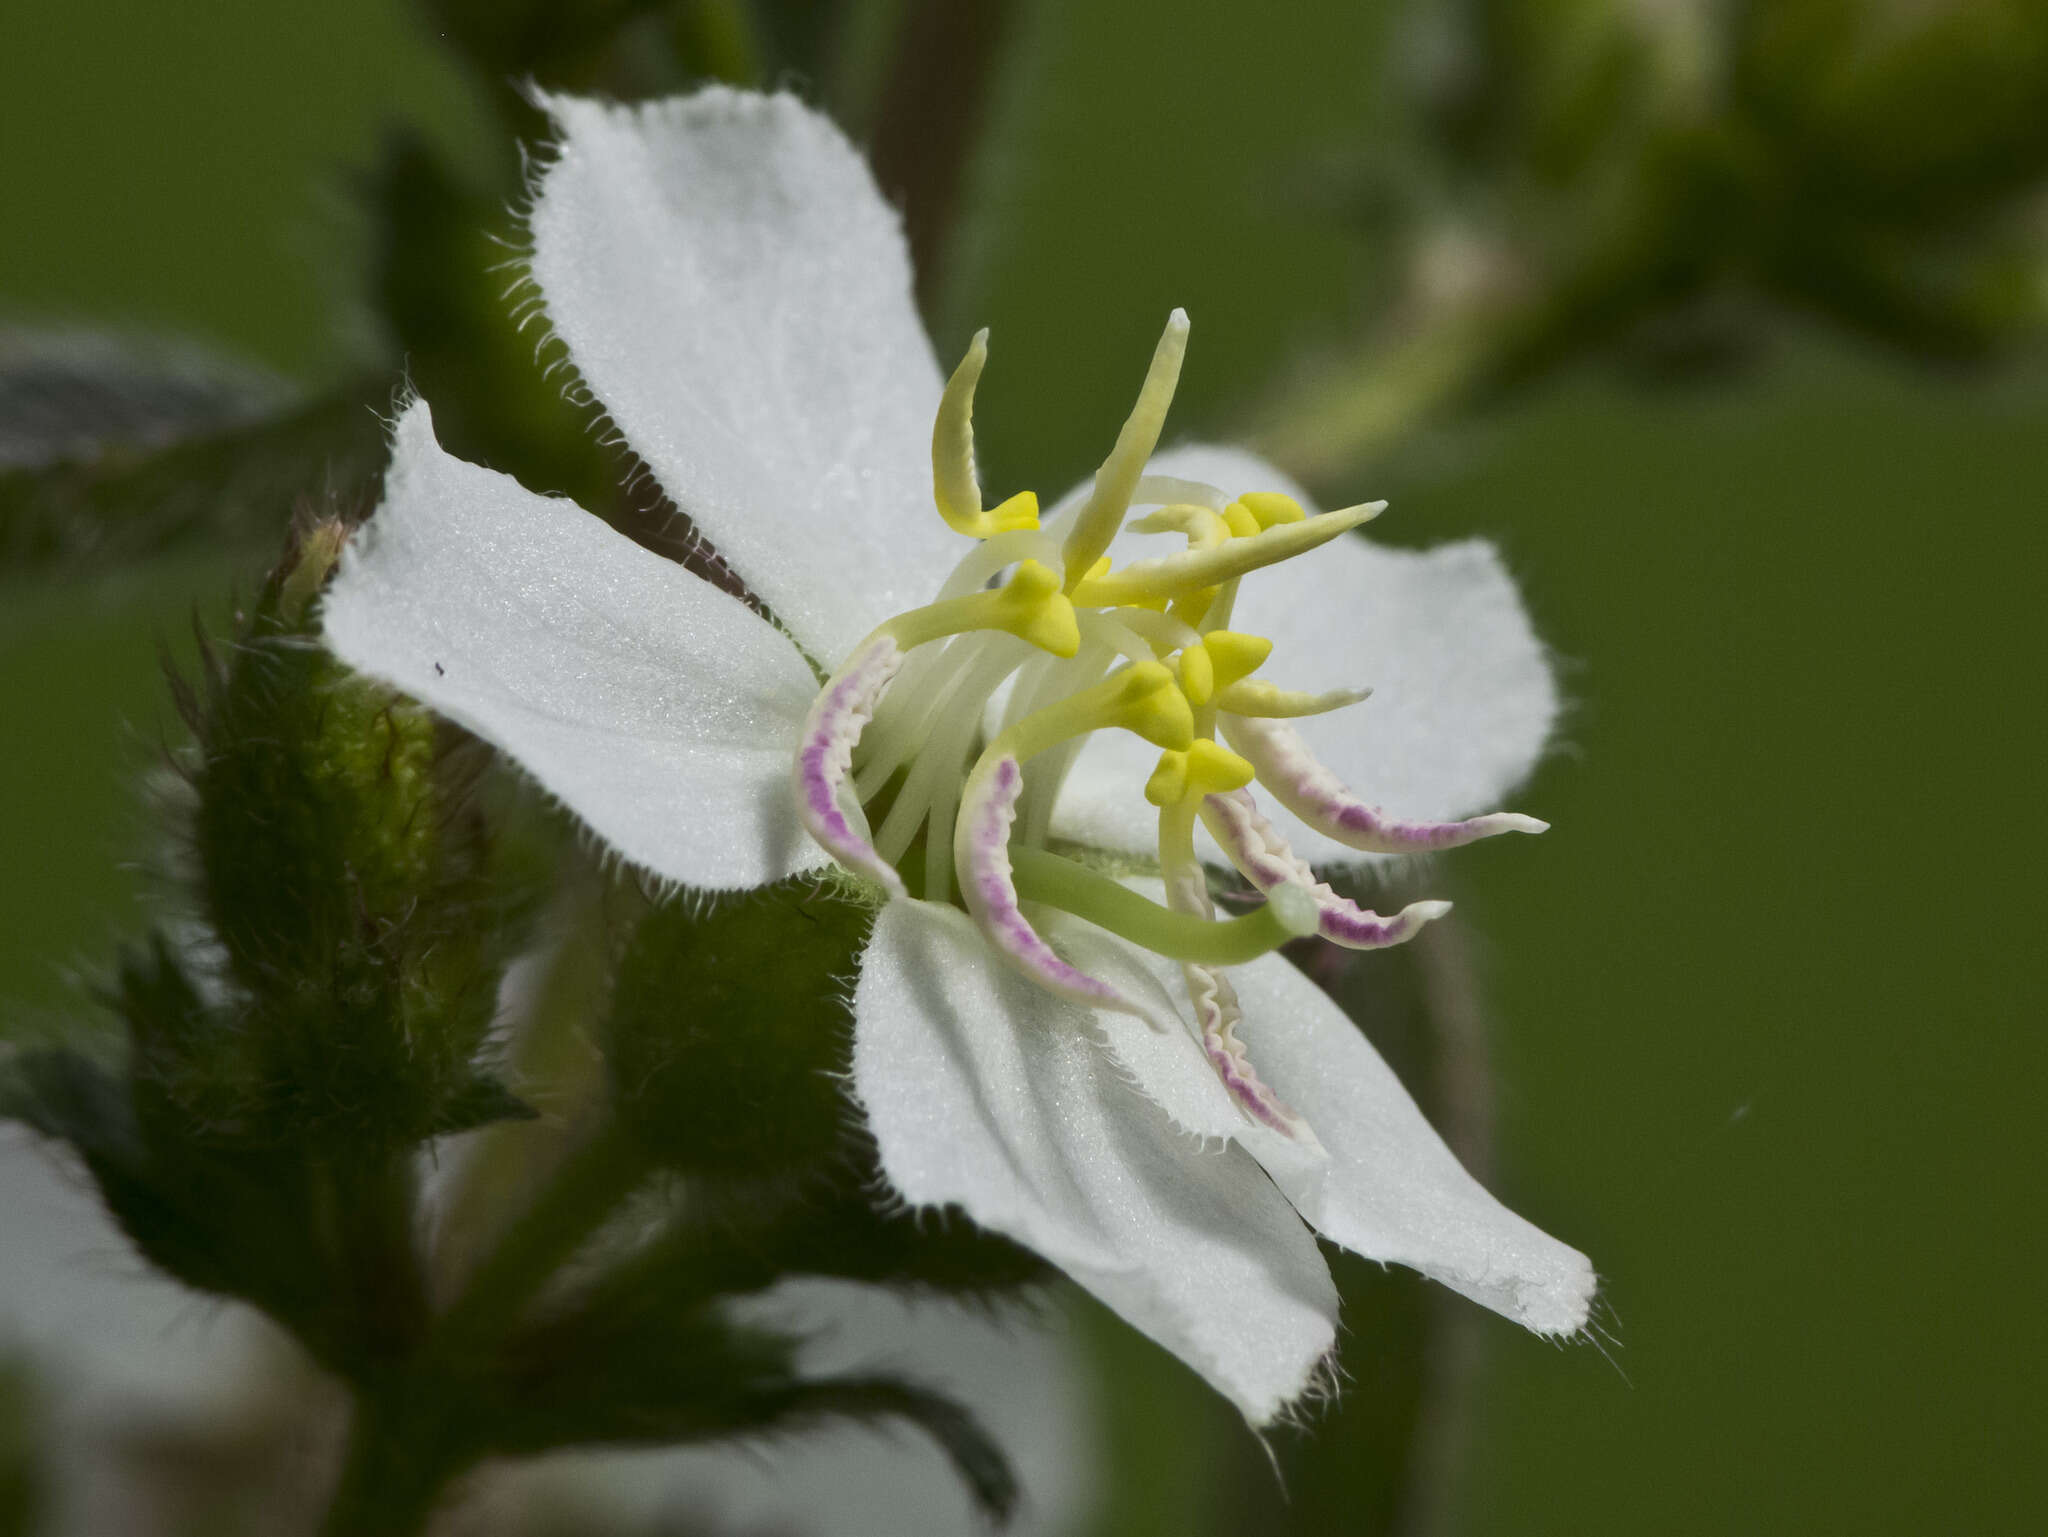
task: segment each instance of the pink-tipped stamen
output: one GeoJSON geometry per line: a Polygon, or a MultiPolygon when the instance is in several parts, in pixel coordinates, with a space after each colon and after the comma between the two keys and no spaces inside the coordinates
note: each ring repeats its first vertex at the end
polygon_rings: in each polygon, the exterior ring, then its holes
{"type": "Polygon", "coordinates": [[[1254,765],[1258,780],[1291,812],[1311,828],[1348,847],[1370,853],[1402,854],[1443,851],[1506,832],[1541,833],[1549,824],[1517,813],[1493,813],[1455,822],[1400,820],[1357,798],[1332,772],[1317,760],[1297,731],[1284,720],[1226,715],[1220,723],[1231,746],[1254,765]]]}

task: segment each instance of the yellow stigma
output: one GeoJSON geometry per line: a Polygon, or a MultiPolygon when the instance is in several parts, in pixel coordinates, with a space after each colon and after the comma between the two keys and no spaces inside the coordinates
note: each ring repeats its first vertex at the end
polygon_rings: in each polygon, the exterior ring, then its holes
{"type": "Polygon", "coordinates": [[[1262,531],[1262,524],[1241,499],[1232,502],[1226,507],[1222,516],[1232,536],[1242,538],[1254,537],[1262,531]]]}
{"type": "Polygon", "coordinates": [[[932,443],[934,498],[941,516],[957,532],[977,538],[1039,526],[1039,510],[1035,492],[1019,492],[992,509],[983,509],[976,466],[972,421],[975,389],[986,361],[988,331],[984,328],[975,335],[967,352],[946,385],[935,420],[932,443]]]}
{"type": "Polygon", "coordinates": [[[1058,575],[1037,560],[1021,561],[1009,581],[1001,588],[964,595],[901,614],[883,627],[904,651],[946,636],[980,630],[1002,630],[1058,657],[1071,658],[1079,651],[1080,633],[1074,606],[1061,589],[1058,575]]]}
{"type": "Polygon", "coordinates": [[[1209,738],[1194,741],[1186,751],[1163,751],[1144,789],[1148,802],[1161,809],[1176,806],[1210,795],[1243,788],[1252,782],[1255,771],[1248,761],[1209,738]]]}

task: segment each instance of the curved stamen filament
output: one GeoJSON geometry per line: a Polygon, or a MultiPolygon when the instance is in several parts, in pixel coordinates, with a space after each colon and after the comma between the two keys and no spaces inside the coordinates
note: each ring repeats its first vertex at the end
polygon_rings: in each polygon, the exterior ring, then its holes
{"type": "Polygon", "coordinates": [[[1051,567],[1059,560],[1059,542],[1039,529],[1018,529],[988,537],[968,550],[937,594],[940,599],[958,597],[981,589],[1005,567],[1032,558],[1051,567]]]}
{"type": "Polygon", "coordinates": [[[1142,635],[1136,626],[1127,625],[1120,616],[1133,611],[1121,609],[1116,616],[1104,612],[1088,611],[1078,615],[1083,638],[1090,644],[1106,647],[1133,663],[1158,661],[1158,647],[1142,635]]]}
{"type": "Polygon", "coordinates": [[[1371,696],[1371,688],[1341,689],[1315,694],[1282,688],[1262,680],[1244,680],[1219,689],[1215,699],[1218,711],[1232,715],[1271,718],[1298,718],[1327,713],[1362,702],[1371,696]]]}
{"type": "Polygon", "coordinates": [[[1158,654],[1163,655],[1200,644],[1202,637],[1194,628],[1158,610],[1126,606],[1111,610],[1105,615],[1147,639],[1158,654]]]}
{"type": "Polygon", "coordinates": [[[1169,669],[1157,661],[1141,661],[1030,715],[1003,731],[984,753],[984,760],[1010,755],[1021,762],[1072,737],[1121,726],[1167,750],[1186,750],[1192,740],[1192,714],[1169,669]]]}
{"type": "Polygon", "coordinates": [[[1020,492],[993,509],[983,509],[976,465],[972,421],[975,388],[987,358],[987,328],[975,334],[967,353],[946,385],[935,420],[932,444],[935,502],[942,517],[957,532],[979,538],[1038,527],[1038,506],[1035,492],[1020,492]]]}
{"type": "Polygon", "coordinates": [[[1315,932],[1317,920],[1313,899],[1295,887],[1282,888],[1273,899],[1242,917],[1226,920],[1207,919],[1162,906],[1085,866],[1042,850],[1018,847],[1010,855],[1016,889],[1021,897],[1057,907],[1164,957],[1211,966],[1236,966],[1258,958],[1292,939],[1315,932]]]}
{"type": "Polygon", "coordinates": [[[1235,867],[1259,890],[1268,893],[1286,884],[1307,892],[1318,903],[1320,935],[1334,943],[1350,949],[1385,949],[1414,937],[1424,926],[1452,910],[1448,901],[1428,900],[1411,903],[1391,918],[1367,911],[1316,878],[1311,868],[1297,856],[1269,821],[1259,813],[1251,796],[1241,789],[1207,796],[1201,806],[1201,818],[1235,867]]]}
{"type": "Polygon", "coordinates": [[[949,636],[975,630],[992,629],[1007,631],[1057,656],[1072,657],[1079,648],[1079,631],[1072,601],[1061,591],[1057,574],[1040,562],[1027,559],[1020,563],[1008,582],[1000,588],[969,593],[900,614],[881,627],[904,651],[949,636]]]}
{"type": "Polygon", "coordinates": [[[1200,482],[1154,474],[1146,474],[1139,479],[1134,489],[1132,500],[1135,505],[1167,505],[1194,504],[1220,513],[1230,499],[1216,487],[1200,482]]]}
{"type": "Polygon", "coordinates": [[[1175,390],[1185,352],[1189,323],[1185,310],[1175,308],[1158,343],[1139,396],[1110,453],[1097,472],[1091,493],[1067,534],[1063,551],[1066,590],[1073,592],[1116,536],[1159,438],[1175,390]]]}
{"type": "Polygon", "coordinates": [[[988,636],[985,653],[966,663],[947,683],[931,719],[931,729],[913,744],[917,755],[873,841],[882,855],[893,863],[908,849],[920,824],[931,817],[933,839],[949,847],[952,830],[949,822],[942,826],[935,813],[938,801],[954,804],[969,749],[978,731],[986,701],[1026,655],[1013,639],[988,636]]]}
{"type": "Polygon", "coordinates": [[[969,781],[956,822],[955,859],[962,892],[971,917],[998,954],[1027,977],[1058,996],[1089,1006],[1108,1008],[1157,1022],[1154,1011],[1125,996],[1118,988],[1067,963],[1042,938],[1021,911],[1009,843],[1017,799],[1022,787],[1022,770],[1017,758],[1006,755],[992,759],[985,757],[969,781]]]}
{"type": "Polygon", "coordinates": [[[1249,537],[1235,538],[1209,548],[1190,549],[1175,555],[1141,560],[1100,576],[1091,576],[1070,588],[1075,602],[1091,608],[1189,596],[1257,569],[1298,556],[1373,518],[1386,506],[1381,502],[1342,509],[1292,523],[1277,524],[1249,537]]]}
{"type": "Polygon", "coordinates": [[[1401,854],[1446,850],[1505,832],[1541,833],[1549,824],[1516,813],[1493,813],[1455,822],[1408,821],[1395,818],[1359,799],[1315,757],[1298,733],[1283,721],[1230,716],[1221,723],[1231,745],[1255,766],[1257,777],[1287,809],[1313,829],[1343,845],[1365,852],[1401,854]]]}
{"type": "Polygon", "coordinates": [[[1209,549],[1226,542],[1233,533],[1223,516],[1214,509],[1194,503],[1170,504],[1130,524],[1132,530],[1143,533],[1176,532],[1184,534],[1189,549],[1209,549]]]}
{"type": "MultiPolygon", "coordinates": [[[[1207,741],[1197,742],[1187,754],[1165,753],[1147,788],[1148,798],[1160,804],[1159,851],[1169,905],[1199,921],[1213,918],[1214,908],[1193,845],[1193,823],[1196,806],[1248,781],[1251,765],[1207,741]]],[[[1235,990],[1226,976],[1201,960],[1183,960],[1182,976],[1195,1012],[1196,1031],[1206,1057],[1229,1096],[1247,1116],[1309,1148],[1321,1146],[1306,1122],[1263,1081],[1234,1032],[1243,1015],[1235,990]]],[[[1315,907],[1314,894],[1284,883],[1273,892],[1283,906],[1297,906],[1305,895],[1315,907]]]]}
{"type": "Polygon", "coordinates": [[[902,651],[886,632],[865,642],[820,693],[810,709],[800,737],[794,775],[799,817],[808,832],[841,865],[880,883],[893,895],[905,895],[901,877],[870,843],[865,826],[856,826],[857,808],[850,816],[844,792],[854,747],[882,692],[901,665],[902,651]]]}

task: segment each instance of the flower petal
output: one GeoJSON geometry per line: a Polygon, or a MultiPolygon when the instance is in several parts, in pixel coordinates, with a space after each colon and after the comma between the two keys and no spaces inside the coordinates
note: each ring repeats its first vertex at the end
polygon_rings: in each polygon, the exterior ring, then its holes
{"type": "Polygon", "coordinates": [[[881,619],[928,601],[966,547],[947,534],[934,506],[930,446],[941,378],[912,301],[908,255],[897,215],[880,196],[862,159],[830,123],[792,97],[713,89],[632,108],[558,96],[545,102],[563,135],[555,158],[541,174],[531,215],[532,269],[550,321],[583,379],[663,487],[814,657],[833,665],[881,619]]]}
{"type": "Polygon", "coordinates": [[[373,520],[351,541],[324,603],[327,644],[349,664],[400,688],[504,750],[626,860],[693,887],[727,889],[763,884],[823,861],[798,824],[789,786],[790,756],[816,684],[795,646],[745,605],[635,544],[569,502],[528,492],[510,477],[458,460],[439,448],[425,403],[414,403],[398,421],[383,502],[373,520]]]}
{"type": "MultiPolygon", "coordinates": [[[[1321,1146],[1309,1147],[1254,1121],[1236,1107],[1192,1043],[1109,1013],[1097,1016],[1109,1045],[1136,1084],[1181,1127],[1203,1137],[1227,1137],[1254,1155],[1307,1221],[1326,1237],[1372,1259],[1409,1266],[1542,1334],[1571,1333],[1582,1327],[1596,1282],[1587,1259],[1504,1208],[1464,1170],[1363,1034],[1329,996],[1277,953],[1227,971],[1240,1002],[1249,1058],[1267,1084],[1302,1116],[1321,1146]]],[[[1195,1017],[1182,968],[1065,916],[1046,925],[1047,934],[1079,964],[1138,997],[1147,993],[1141,972],[1184,1019],[1195,1017]]],[[[1135,877],[1124,884],[1154,899],[1163,891],[1157,880],[1135,877]]]]}
{"type": "MultiPolygon", "coordinates": [[[[1315,692],[1364,685],[1375,691],[1363,704],[1290,722],[1322,761],[1366,799],[1400,818],[1436,822],[1488,811],[1531,770],[1555,723],[1560,702],[1542,647],[1496,550],[1484,541],[1466,541],[1419,552],[1387,548],[1354,536],[1337,539],[1310,555],[1244,578],[1231,626],[1277,642],[1263,674],[1286,688],[1315,692]]],[[[1152,846],[1151,814],[1131,786],[1142,784],[1149,760],[1144,750],[1105,732],[1090,741],[1074,765],[1052,824],[1058,835],[1141,854],[1152,846]]],[[[1191,444],[1157,455],[1147,473],[1214,485],[1229,495],[1274,489],[1314,507],[1290,478],[1247,451],[1191,444]]],[[[1287,836],[1296,853],[1317,866],[1359,863],[1365,856],[1290,819],[1287,836]]]]}
{"type": "Polygon", "coordinates": [[[1506,1209],[1466,1172],[1365,1037],[1333,1001],[1292,965],[1276,954],[1230,972],[1241,999],[1251,1055],[1265,1079],[1306,1117],[1330,1154],[1327,1164],[1312,1167],[1292,1160],[1269,1170],[1305,1218],[1324,1236],[1371,1259],[1408,1266],[1541,1334],[1572,1334],[1583,1327],[1597,1282],[1587,1258],[1506,1209]]]}
{"type": "Polygon", "coordinates": [[[892,1186],[914,1205],[962,1207],[977,1222],[1015,1238],[1051,1260],[1136,1327],[1189,1363],[1256,1423],[1267,1422],[1308,1389],[1334,1338],[1336,1294],[1312,1239],[1256,1164],[1239,1148],[1207,1146],[1177,1130],[1165,1113],[1127,1084],[1086,1010],[1053,998],[1018,976],[990,952],[965,914],[931,904],[898,900],[880,914],[855,992],[854,1081],[892,1186]]]}

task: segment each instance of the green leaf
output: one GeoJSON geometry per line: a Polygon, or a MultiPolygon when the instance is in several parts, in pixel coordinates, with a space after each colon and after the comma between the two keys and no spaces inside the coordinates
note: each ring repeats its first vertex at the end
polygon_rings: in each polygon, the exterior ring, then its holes
{"type": "Polygon", "coordinates": [[[247,423],[273,413],[291,392],[286,382],[190,346],[86,330],[0,331],[0,465],[11,469],[90,459],[114,448],[145,451],[178,440],[247,423]]]}
{"type": "Polygon", "coordinates": [[[804,1379],[793,1364],[798,1342],[770,1331],[736,1326],[713,1304],[684,1307],[644,1286],[629,1295],[608,1294],[602,1304],[568,1309],[515,1337],[474,1388],[488,1451],[517,1454],[576,1444],[678,1444],[788,1433],[835,1422],[903,1421],[927,1433],[946,1453],[977,1503],[993,1521],[1004,1522],[1014,1509],[1018,1488],[1006,1457],[970,1411],[936,1391],[884,1375],[804,1379]]]}
{"type": "Polygon", "coordinates": [[[345,501],[367,501],[383,466],[384,436],[380,414],[390,406],[390,382],[377,382],[282,408],[258,418],[189,423],[183,435],[98,442],[91,452],[0,469],[0,565],[31,569],[131,562],[202,542],[215,548],[274,544],[286,528],[297,500],[322,489],[345,501]]]}

